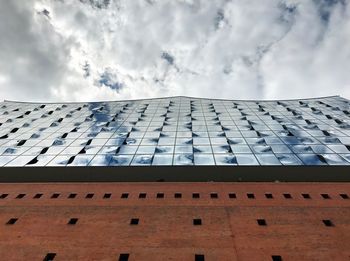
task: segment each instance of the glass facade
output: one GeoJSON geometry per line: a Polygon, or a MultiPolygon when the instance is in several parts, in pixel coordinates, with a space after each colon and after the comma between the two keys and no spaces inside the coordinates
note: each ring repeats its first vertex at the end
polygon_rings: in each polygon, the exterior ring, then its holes
{"type": "Polygon", "coordinates": [[[127,101],[79,103],[27,103],[7,101],[0,103],[0,166],[8,167],[15,166],[115,166],[182,165],[350,165],[350,101],[338,96],[321,98],[278,101],[248,101],[205,99],[185,97],[175,97],[127,101]]]}

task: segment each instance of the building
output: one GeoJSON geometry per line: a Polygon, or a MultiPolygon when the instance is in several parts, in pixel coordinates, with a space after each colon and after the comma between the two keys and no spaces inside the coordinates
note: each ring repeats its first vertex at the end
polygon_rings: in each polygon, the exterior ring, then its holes
{"type": "Polygon", "coordinates": [[[350,171],[350,101],[338,96],[321,98],[277,101],[247,101],[204,99],[187,97],[172,97],[156,99],[84,103],[33,103],[5,101],[0,104],[0,229],[1,233],[0,250],[3,260],[250,260],[350,260],[350,171]]]}

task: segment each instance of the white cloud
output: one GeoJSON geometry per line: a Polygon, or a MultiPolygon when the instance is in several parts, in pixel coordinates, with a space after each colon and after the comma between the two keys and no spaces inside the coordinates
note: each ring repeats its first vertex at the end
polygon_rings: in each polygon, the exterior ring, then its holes
{"type": "Polygon", "coordinates": [[[52,101],[107,100],[182,95],[205,97],[241,99],[271,99],[321,96],[339,94],[350,99],[350,75],[347,71],[350,66],[350,6],[346,0],[333,1],[271,0],[262,1],[254,0],[241,1],[233,0],[206,1],[202,0],[79,0],[49,0],[11,1],[1,0],[0,19],[0,89],[3,99],[52,101]]]}

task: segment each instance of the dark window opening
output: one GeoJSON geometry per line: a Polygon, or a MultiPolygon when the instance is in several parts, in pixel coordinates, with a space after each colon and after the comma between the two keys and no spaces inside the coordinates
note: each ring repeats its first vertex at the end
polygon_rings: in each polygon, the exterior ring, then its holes
{"type": "Polygon", "coordinates": [[[284,198],[289,199],[293,198],[292,197],[291,194],[287,193],[285,193],[283,194],[284,198]]]}
{"type": "Polygon", "coordinates": [[[130,221],[130,225],[138,225],[139,223],[139,219],[137,218],[132,218],[130,221]]]}
{"type": "Polygon", "coordinates": [[[331,227],[334,226],[333,222],[330,220],[322,220],[325,226],[331,227]]]}
{"type": "Polygon", "coordinates": [[[340,194],[340,197],[343,199],[349,199],[349,196],[346,194],[340,194]]]}
{"type": "Polygon", "coordinates": [[[56,253],[48,253],[43,260],[44,261],[50,261],[54,260],[54,259],[56,255],[56,253]]]}
{"type": "Polygon", "coordinates": [[[42,197],[44,195],[41,193],[37,193],[39,194],[35,194],[33,198],[37,199],[42,197]]]}
{"type": "Polygon", "coordinates": [[[69,198],[71,199],[76,197],[78,195],[75,193],[70,193],[68,197],[69,198]]]}
{"type": "Polygon", "coordinates": [[[282,257],[279,255],[272,255],[271,258],[272,256],[272,261],[282,261],[282,257]]]}
{"type": "Polygon", "coordinates": [[[257,222],[259,226],[267,226],[266,220],[264,219],[257,219],[257,222]]]}
{"type": "Polygon", "coordinates": [[[229,193],[229,198],[232,198],[230,199],[235,198],[236,198],[236,194],[234,193],[229,193]]]}
{"type": "Polygon", "coordinates": [[[127,193],[122,193],[121,196],[121,198],[125,199],[128,198],[129,194],[127,193]]]}
{"type": "Polygon", "coordinates": [[[175,193],[174,196],[176,198],[182,198],[182,194],[180,193],[175,193]]]}
{"type": "Polygon", "coordinates": [[[26,194],[18,194],[16,198],[19,199],[24,198],[26,194]]]}
{"type": "Polygon", "coordinates": [[[330,198],[329,194],[321,194],[322,198],[325,199],[330,199],[331,197],[330,198]]]}
{"type": "Polygon", "coordinates": [[[147,194],[145,193],[139,193],[139,198],[146,198],[147,194]]]}
{"type": "Polygon", "coordinates": [[[159,198],[164,198],[164,193],[157,193],[156,197],[159,198]]]}
{"type": "Polygon", "coordinates": [[[53,198],[57,198],[61,195],[59,193],[55,193],[50,197],[53,198]]]}
{"type": "Polygon", "coordinates": [[[202,220],[200,219],[193,219],[193,225],[202,225],[202,220]]]}
{"type": "Polygon", "coordinates": [[[212,198],[218,198],[218,194],[216,193],[211,193],[210,196],[212,198]]]}
{"type": "Polygon", "coordinates": [[[90,193],[86,194],[85,198],[89,198],[89,199],[93,198],[94,194],[93,193],[90,193]]]}
{"type": "Polygon", "coordinates": [[[11,220],[10,218],[6,224],[8,225],[12,225],[16,223],[18,219],[19,218],[11,218],[11,220]]]}
{"type": "Polygon", "coordinates": [[[195,261],[205,261],[205,256],[202,254],[195,254],[195,261]]]}
{"type": "Polygon", "coordinates": [[[268,199],[272,199],[273,197],[274,196],[270,193],[265,193],[265,197],[268,199]]]}
{"type": "Polygon", "coordinates": [[[1,194],[0,197],[2,199],[6,198],[8,195],[9,194],[1,194]]]}
{"type": "Polygon", "coordinates": [[[111,198],[111,195],[113,194],[109,193],[105,193],[103,197],[105,199],[111,198]]]}
{"type": "Polygon", "coordinates": [[[78,218],[72,218],[68,221],[68,225],[74,225],[78,222],[78,218]]]}
{"type": "Polygon", "coordinates": [[[311,196],[309,194],[303,193],[302,196],[304,199],[311,199],[311,196]]]}
{"type": "Polygon", "coordinates": [[[252,193],[247,193],[247,197],[250,199],[254,199],[255,197],[256,196],[252,193]]]}
{"type": "Polygon", "coordinates": [[[200,194],[198,193],[193,193],[192,196],[192,198],[200,198],[200,194]]]}
{"type": "Polygon", "coordinates": [[[124,254],[120,254],[119,257],[119,261],[128,261],[129,257],[129,254],[127,253],[122,253],[124,254]]]}

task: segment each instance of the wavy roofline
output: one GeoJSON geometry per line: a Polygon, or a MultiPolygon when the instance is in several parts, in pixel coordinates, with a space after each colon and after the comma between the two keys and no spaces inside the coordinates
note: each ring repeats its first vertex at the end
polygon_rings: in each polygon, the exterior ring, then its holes
{"type": "Polygon", "coordinates": [[[112,100],[90,101],[68,102],[38,102],[28,101],[6,100],[6,98],[3,102],[15,103],[36,104],[70,104],[91,103],[114,102],[130,102],[134,101],[153,100],[159,99],[180,98],[200,99],[207,100],[229,101],[246,102],[265,102],[288,101],[294,101],[313,100],[339,97],[347,100],[349,100],[339,95],[331,95],[329,96],[313,97],[308,98],[304,98],[282,99],[234,99],[212,98],[203,97],[183,96],[173,96],[159,97],[134,99],[112,100]]]}

